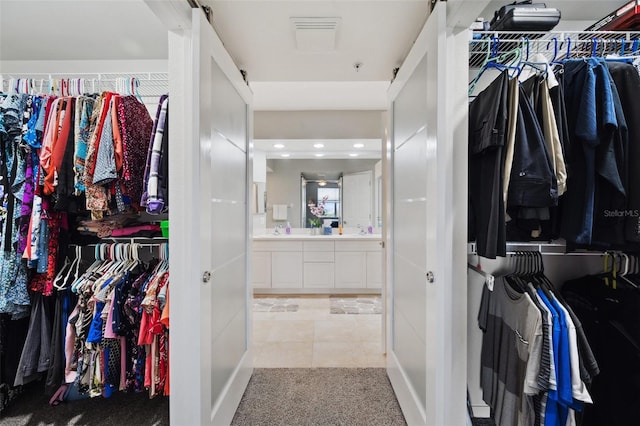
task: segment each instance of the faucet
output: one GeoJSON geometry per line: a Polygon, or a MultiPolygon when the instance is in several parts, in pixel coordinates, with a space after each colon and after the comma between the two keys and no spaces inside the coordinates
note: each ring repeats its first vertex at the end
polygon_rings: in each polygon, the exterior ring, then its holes
{"type": "Polygon", "coordinates": [[[362,235],[366,234],[365,228],[362,225],[358,224],[357,227],[359,230],[359,234],[362,235]]]}
{"type": "Polygon", "coordinates": [[[281,225],[277,225],[275,226],[274,227],[274,235],[279,235],[280,233],[280,231],[281,225]]]}

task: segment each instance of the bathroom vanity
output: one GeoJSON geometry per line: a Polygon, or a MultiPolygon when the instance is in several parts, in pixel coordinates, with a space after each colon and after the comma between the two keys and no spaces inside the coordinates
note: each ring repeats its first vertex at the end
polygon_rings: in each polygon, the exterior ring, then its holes
{"type": "Polygon", "coordinates": [[[283,234],[278,235],[268,234],[254,236],[252,255],[252,283],[255,294],[381,294],[383,279],[383,243],[380,234],[310,235],[300,233],[291,235],[283,234]]]}

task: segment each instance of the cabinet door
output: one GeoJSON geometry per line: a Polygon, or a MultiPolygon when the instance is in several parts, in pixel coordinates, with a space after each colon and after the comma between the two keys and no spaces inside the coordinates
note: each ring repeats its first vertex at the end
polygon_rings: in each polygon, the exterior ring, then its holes
{"type": "Polygon", "coordinates": [[[366,252],[342,252],[336,254],[335,265],[335,288],[366,288],[366,252]]]}
{"type": "Polygon", "coordinates": [[[374,288],[378,289],[382,288],[383,278],[383,254],[381,250],[377,252],[366,252],[367,272],[367,282],[366,284],[367,288],[374,288]]]}
{"type": "Polygon", "coordinates": [[[334,288],[334,263],[316,262],[318,263],[304,263],[304,288],[334,288]]]}
{"type": "Polygon", "coordinates": [[[252,284],[253,288],[271,288],[271,252],[253,252],[252,256],[252,284]]]}
{"type": "Polygon", "coordinates": [[[272,288],[302,288],[303,279],[302,252],[271,252],[271,280],[272,288]]]}

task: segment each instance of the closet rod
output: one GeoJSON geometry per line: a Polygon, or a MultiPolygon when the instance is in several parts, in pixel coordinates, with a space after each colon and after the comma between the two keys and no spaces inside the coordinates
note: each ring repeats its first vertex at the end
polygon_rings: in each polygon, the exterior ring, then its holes
{"type": "Polygon", "coordinates": [[[469,263],[468,262],[467,267],[467,268],[472,270],[478,273],[485,278],[485,283],[488,287],[489,290],[492,291],[495,280],[495,278],[493,274],[488,273],[476,266],[469,263]]]}
{"type": "MultiPolygon", "coordinates": [[[[564,242],[543,242],[539,243],[533,242],[507,242],[506,247],[506,255],[514,255],[522,251],[537,251],[544,255],[581,256],[602,256],[603,252],[591,251],[576,251],[566,252],[566,246],[564,242]]],[[[476,242],[472,242],[468,244],[467,254],[477,255],[476,242]]]]}
{"type": "Polygon", "coordinates": [[[640,32],[636,31],[565,31],[529,32],[507,31],[503,32],[487,31],[474,31],[470,37],[469,52],[469,68],[479,68],[489,56],[499,56],[514,49],[522,48],[530,54],[541,53],[550,61],[557,60],[567,57],[592,56],[594,52],[609,54],[618,52],[624,55],[640,51],[640,32]]]}
{"type": "Polygon", "coordinates": [[[576,39],[608,38],[625,39],[629,41],[640,36],[640,31],[575,31],[565,30],[563,31],[554,30],[550,31],[472,31],[472,41],[478,41],[477,38],[489,38],[496,37],[502,39],[518,40],[523,38],[550,40],[556,38],[559,40],[576,39]]]}
{"type": "Polygon", "coordinates": [[[13,78],[36,78],[55,77],[60,78],[64,77],[83,78],[89,78],[91,77],[99,79],[107,80],[130,77],[135,77],[141,80],[158,81],[168,80],[168,72],[160,71],[146,71],[142,72],[76,72],[54,73],[1,73],[2,79],[13,78]]]}
{"type": "Polygon", "coordinates": [[[102,243],[96,243],[83,245],[73,244],[68,245],[71,247],[95,247],[101,245],[127,244],[134,244],[139,247],[144,248],[155,248],[159,247],[163,244],[168,244],[167,242],[161,243],[140,243],[118,242],[113,242],[111,243],[106,242],[102,243]]]}
{"type": "Polygon", "coordinates": [[[15,90],[9,85],[14,84],[18,81],[27,81],[31,80],[34,86],[43,88],[46,80],[47,91],[50,80],[58,82],[68,80],[80,81],[92,87],[85,86],[87,90],[94,92],[111,91],[118,91],[118,83],[122,80],[126,81],[134,79],[139,83],[131,89],[132,94],[136,94],[143,98],[153,98],[161,96],[168,92],[169,80],[169,76],[168,72],[147,72],[127,72],[117,73],[113,72],[103,73],[80,72],[72,73],[8,73],[0,74],[0,91],[8,91],[15,90]]]}

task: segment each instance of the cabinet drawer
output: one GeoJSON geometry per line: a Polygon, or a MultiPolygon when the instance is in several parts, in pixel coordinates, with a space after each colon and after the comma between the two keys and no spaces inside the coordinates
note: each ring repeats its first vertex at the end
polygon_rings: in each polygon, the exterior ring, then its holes
{"type": "Polygon", "coordinates": [[[307,263],[330,262],[334,262],[334,251],[304,251],[304,262],[307,263]]]}
{"type": "Polygon", "coordinates": [[[253,251],[269,251],[276,252],[280,251],[285,252],[291,252],[302,251],[303,246],[301,241],[253,241],[253,251]]]}
{"type": "Polygon", "coordinates": [[[304,251],[319,252],[321,251],[332,252],[334,251],[334,241],[304,241],[303,243],[304,251]]]}
{"type": "Polygon", "coordinates": [[[362,251],[381,251],[382,247],[381,241],[335,241],[335,251],[338,252],[349,251],[347,252],[362,251]]]}

